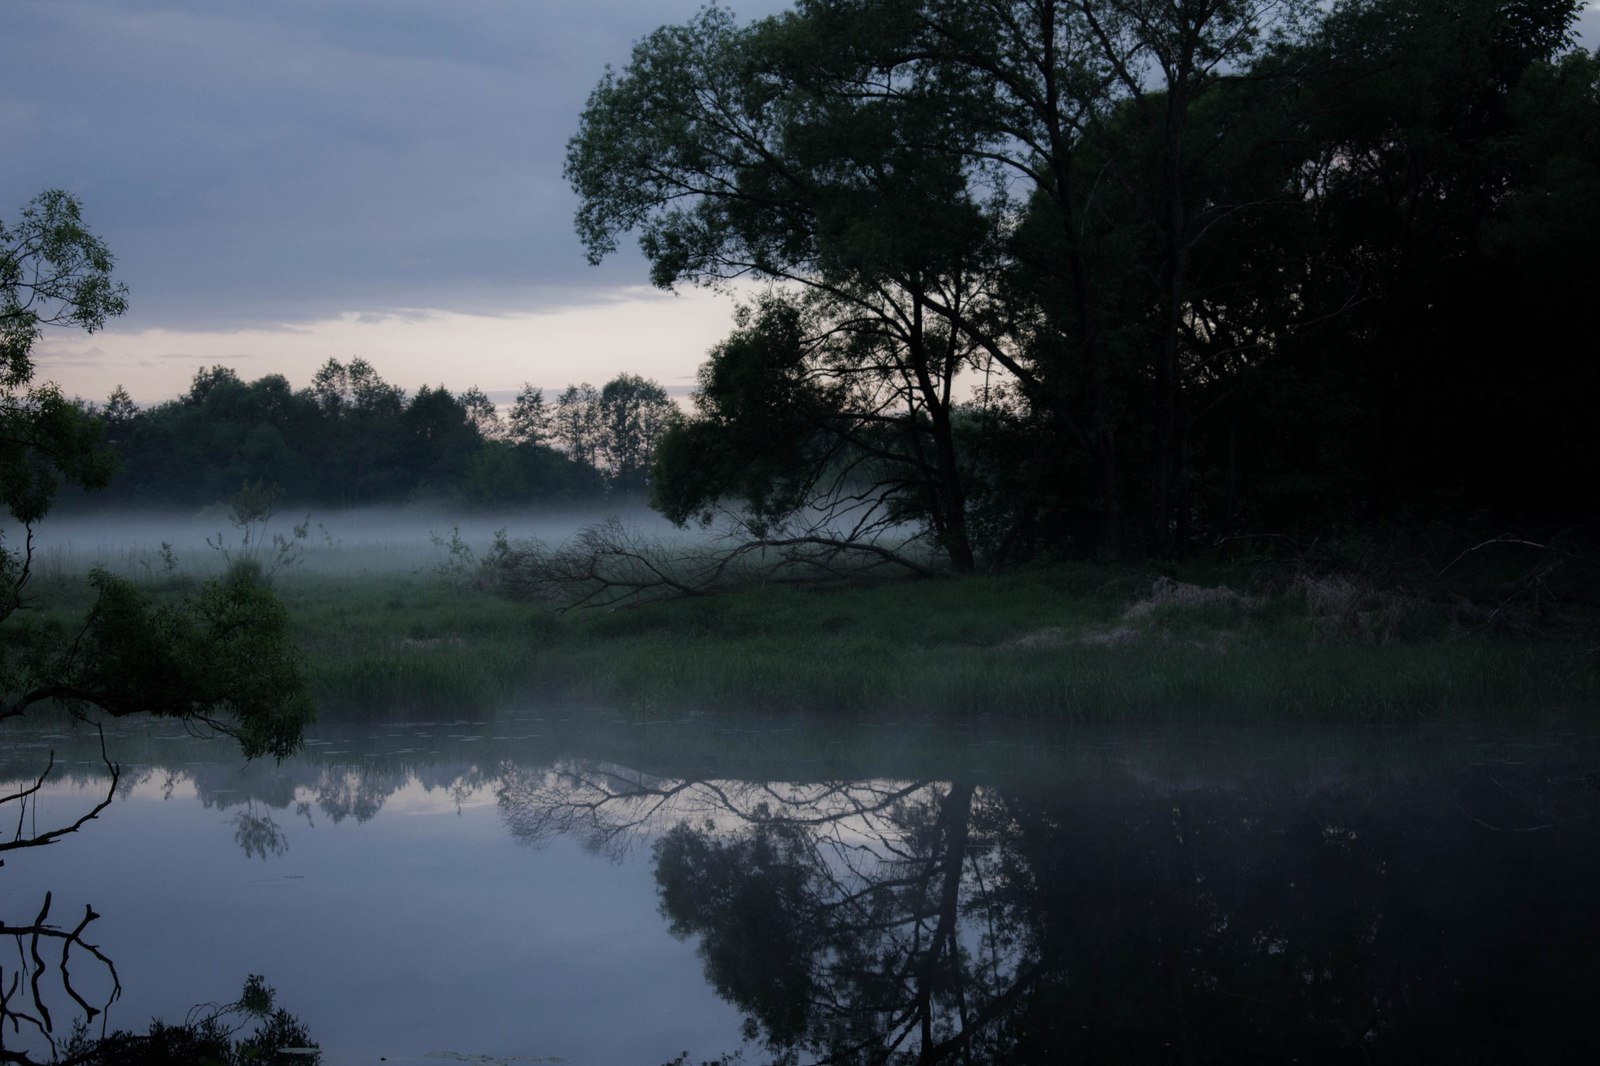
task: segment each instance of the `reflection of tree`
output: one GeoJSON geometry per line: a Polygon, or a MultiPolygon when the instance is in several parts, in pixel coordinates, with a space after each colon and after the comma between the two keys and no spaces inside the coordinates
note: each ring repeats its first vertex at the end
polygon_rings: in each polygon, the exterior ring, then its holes
{"type": "Polygon", "coordinates": [[[348,817],[362,824],[376,816],[389,796],[403,787],[408,775],[404,769],[382,770],[352,766],[322,766],[309,789],[315,795],[317,807],[336,824],[348,817]]]}
{"type": "Polygon", "coordinates": [[[31,828],[27,828],[30,811],[36,809],[37,797],[55,767],[54,752],[50,753],[44,767],[32,784],[6,796],[0,796],[0,807],[10,804],[17,805],[17,825],[10,841],[0,841],[0,852],[19,849],[46,846],[69,834],[76,832],[108,807],[116,795],[121,775],[120,767],[105,756],[103,737],[101,753],[110,775],[105,797],[89,811],[68,824],[39,830],[35,821],[31,828]]]}
{"type": "MultiPolygon", "coordinates": [[[[47,892],[36,916],[26,925],[12,925],[0,918],[0,937],[9,936],[15,947],[16,966],[9,969],[0,963],[0,1061],[27,1063],[32,1061],[25,1053],[5,1047],[6,1033],[19,1034],[26,1028],[56,1048],[56,1025],[49,1006],[56,985],[81,1011],[85,1023],[93,1021],[120,995],[121,987],[113,961],[83,938],[90,924],[100,916],[85,905],[83,916],[71,929],[50,923],[53,895],[47,892]],[[75,983],[70,969],[74,948],[83,959],[93,960],[102,975],[96,983],[110,986],[103,1003],[94,1007],[75,983]]],[[[67,824],[38,828],[37,809],[40,793],[55,766],[54,752],[49,754],[45,768],[31,784],[0,798],[0,810],[14,805],[17,821],[10,840],[0,840],[0,852],[51,845],[85,826],[107,808],[117,794],[121,775],[120,767],[107,757],[103,731],[100,735],[100,755],[109,775],[105,795],[88,811],[67,824]]]]}
{"type": "MultiPolygon", "coordinates": [[[[0,955],[0,1062],[33,1065],[47,1061],[64,1066],[111,1066],[130,1062],[229,1063],[289,1061],[320,1062],[320,1053],[299,1019],[274,1004],[275,992],[257,975],[250,976],[238,1001],[226,1005],[208,1004],[194,1008],[182,1024],[170,1026],[156,1019],[145,1032],[106,1031],[107,1008],[121,996],[122,986],[113,960],[85,938],[91,924],[101,917],[89,905],[70,927],[52,921],[53,894],[47,892],[38,913],[25,925],[0,922],[0,945],[9,937],[16,964],[9,967],[10,949],[0,955]],[[50,1006],[63,1007],[69,999],[78,1014],[65,1035],[50,1006]],[[98,1037],[91,1034],[90,1025],[102,1018],[98,1037]],[[46,1060],[32,1057],[40,1047],[48,1049],[46,1060]],[[24,1040],[21,1046],[7,1044],[8,1037],[24,1040]]],[[[0,798],[0,809],[15,808],[17,822],[9,840],[0,839],[0,852],[51,845],[82,829],[135,784],[106,753],[104,732],[99,730],[100,757],[107,774],[104,794],[93,807],[66,824],[39,826],[38,807],[41,794],[56,765],[54,751],[47,756],[45,769],[30,783],[0,798]]],[[[235,818],[235,841],[250,855],[283,854],[288,843],[272,818],[250,800],[235,818]]],[[[168,775],[162,791],[169,797],[176,778],[168,775]]]]}
{"type": "Polygon", "coordinates": [[[784,786],[701,781],[662,781],[614,767],[567,766],[535,774],[508,772],[501,793],[502,811],[512,832],[525,840],[572,833],[595,847],[619,847],[639,831],[667,828],[655,851],[663,909],[676,935],[698,935],[709,978],[719,992],[746,1012],[748,1034],[762,1036],[774,1051],[802,1048],[869,1062],[916,1053],[932,1061],[958,1052],[1033,980],[1008,937],[971,920],[971,889],[994,876],[995,849],[973,816],[989,800],[970,783],[837,782],[784,786]]]}
{"type": "Polygon", "coordinates": [[[680,823],[664,836],[655,850],[663,910],[678,936],[699,935],[708,975],[719,992],[741,1007],[773,1048],[804,1046],[841,1058],[878,1061],[919,1048],[920,1057],[937,1061],[959,1049],[1032,979],[1000,937],[990,936],[963,916],[963,886],[979,882],[993,859],[990,844],[974,833],[971,815],[976,793],[970,784],[920,786],[910,795],[866,817],[845,814],[825,827],[757,809],[749,824],[727,836],[704,824],[680,823]]]}
{"type": "Polygon", "coordinates": [[[1352,788],[1174,786],[1127,777],[1039,790],[935,782],[778,785],[654,778],[613,766],[569,764],[550,771],[508,771],[499,801],[509,830],[527,840],[567,834],[606,849],[652,834],[663,913],[676,934],[697,937],[709,981],[747,1016],[747,1031],[782,1058],[843,1062],[1271,1061],[1576,1060],[1599,1039],[1600,964],[1591,948],[1600,929],[1600,794],[1591,775],[1509,765],[1352,788]]]}
{"type": "Polygon", "coordinates": [[[248,856],[258,858],[264,861],[269,853],[279,858],[288,851],[287,837],[268,812],[257,809],[253,800],[234,815],[234,841],[248,856]]]}
{"type": "Polygon", "coordinates": [[[0,1061],[24,1063],[33,1062],[26,1053],[5,1048],[5,1032],[20,1033],[27,1027],[55,1047],[57,1027],[48,1005],[53,995],[51,971],[60,988],[82,1012],[85,1023],[91,1022],[120,995],[121,987],[113,961],[83,938],[88,926],[100,916],[86,905],[83,917],[70,929],[49,923],[53,896],[47,892],[41,909],[31,923],[19,927],[0,922],[0,934],[12,937],[19,965],[8,974],[0,967],[0,1061]],[[70,967],[74,947],[97,963],[111,987],[102,1005],[94,1007],[74,983],[70,967]]]}

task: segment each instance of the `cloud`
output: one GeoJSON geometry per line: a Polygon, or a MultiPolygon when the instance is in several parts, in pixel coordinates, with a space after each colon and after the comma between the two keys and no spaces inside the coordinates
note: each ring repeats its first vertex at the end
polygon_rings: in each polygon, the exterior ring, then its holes
{"type": "Polygon", "coordinates": [[[482,315],[567,305],[645,276],[642,262],[627,254],[599,269],[587,267],[571,223],[575,201],[560,174],[564,152],[588,93],[608,62],[625,63],[631,42],[666,20],[687,19],[700,0],[629,0],[566,10],[514,0],[459,0],[455,3],[283,0],[269,5],[221,0],[88,0],[77,4],[10,5],[0,49],[9,98],[0,109],[0,212],[9,211],[43,187],[66,186],[82,196],[89,222],[110,243],[133,298],[128,319],[147,327],[248,328],[338,314],[352,307],[386,313],[409,307],[443,307],[482,315]]]}
{"type": "Polygon", "coordinates": [[[1580,46],[1591,52],[1600,51],[1600,3],[1589,3],[1579,16],[1575,28],[1575,32],[1580,46]]]}

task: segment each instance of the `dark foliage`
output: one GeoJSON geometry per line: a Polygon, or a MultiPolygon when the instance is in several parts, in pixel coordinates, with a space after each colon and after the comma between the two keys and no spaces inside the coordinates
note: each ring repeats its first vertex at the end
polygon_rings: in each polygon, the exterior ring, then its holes
{"type": "MultiPolygon", "coordinates": [[[[242,485],[269,485],[283,501],[299,506],[356,506],[428,500],[483,507],[579,504],[613,494],[641,495],[660,438],[678,410],[658,384],[624,373],[600,389],[574,386],[548,410],[539,391],[527,386],[505,419],[476,387],[455,396],[443,387],[422,386],[413,396],[385,381],[371,365],[358,358],[346,365],[329,359],[307,388],[295,391],[280,374],[245,383],[229,368],[217,366],[197,372],[188,394],[141,411],[118,389],[103,408],[88,408],[101,416],[116,469],[103,492],[66,501],[72,506],[201,506],[230,498],[242,485]]],[[[61,401],[67,415],[83,416],[85,409],[61,401]]]]}
{"type": "Polygon", "coordinates": [[[107,439],[120,467],[105,491],[76,505],[199,506],[229,498],[243,483],[275,486],[281,498],[299,505],[370,505],[426,498],[495,506],[576,502],[604,492],[601,474],[524,435],[521,439],[502,429],[494,409],[475,389],[456,397],[444,388],[423,387],[409,398],[362,359],[345,365],[330,359],[307,388],[295,391],[280,374],[246,382],[224,366],[198,371],[187,395],[144,410],[122,410],[114,418],[115,400],[106,406],[107,439]]]}
{"type": "Polygon", "coordinates": [[[667,435],[657,464],[655,497],[674,520],[732,504],[756,527],[870,498],[922,533],[958,569],[1040,555],[1178,555],[1243,536],[1311,537],[1372,524],[1507,526],[1541,534],[1594,521],[1600,449],[1591,428],[1600,344],[1586,308],[1600,280],[1592,245],[1600,225],[1600,58],[1569,50],[1573,0],[1392,0],[1254,5],[1222,0],[1003,0],[999,2],[811,0],[743,27],[719,7],[650,35],[592,94],[567,156],[580,236],[597,259],[635,231],[658,285],[753,276],[776,283],[706,365],[697,414],[667,435]]]}

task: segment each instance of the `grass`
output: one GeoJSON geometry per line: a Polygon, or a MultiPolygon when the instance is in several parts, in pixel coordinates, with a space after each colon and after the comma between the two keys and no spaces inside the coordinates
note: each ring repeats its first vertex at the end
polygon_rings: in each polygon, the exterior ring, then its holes
{"type": "MultiPolygon", "coordinates": [[[[276,584],[293,617],[318,705],[328,718],[416,717],[485,712],[528,701],[638,711],[745,711],[973,718],[993,715],[1099,724],[1201,722],[1388,722],[1487,717],[1537,721],[1600,709],[1594,648],[1581,632],[1522,634],[1463,629],[1420,609],[1378,633],[1362,620],[1383,612],[1318,613],[1307,591],[1286,585],[1245,597],[1208,589],[1248,589],[1247,573],[1203,572],[1207,585],[1160,583],[1154,574],[1106,566],[1061,564],[995,575],[895,581],[849,587],[765,586],[629,609],[558,614],[546,606],[510,602],[475,584],[470,574],[380,568],[349,574],[284,571],[276,584]]],[[[56,572],[32,590],[40,601],[70,606],[75,582],[56,572]]],[[[151,588],[179,587],[185,578],[164,576],[150,579],[151,588]]]]}
{"type": "Polygon", "coordinates": [[[1234,604],[1151,596],[1152,576],[1108,567],[1063,565],[1005,574],[821,589],[771,585],[623,610],[558,614],[546,607],[511,603],[470,585],[422,575],[290,578],[279,583],[303,636],[320,700],[332,713],[488,709],[526,699],[637,709],[961,716],[1006,715],[1101,723],[1149,720],[1358,722],[1509,715],[1536,718],[1600,706],[1593,651],[1581,638],[1464,631],[1424,617],[1382,640],[1331,624],[1292,589],[1234,604]]]}

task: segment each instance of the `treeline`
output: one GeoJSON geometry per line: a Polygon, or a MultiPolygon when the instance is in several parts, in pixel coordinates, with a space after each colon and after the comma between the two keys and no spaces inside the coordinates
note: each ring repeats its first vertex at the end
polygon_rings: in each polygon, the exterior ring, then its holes
{"type": "Polygon", "coordinates": [[[1600,58],[1571,48],[1575,0],[1343,0],[1339,3],[1146,0],[807,0],[786,13],[742,26],[719,6],[648,36],[594,91],[569,150],[567,174],[582,200],[577,229],[596,260],[636,232],[657,284],[756,276],[773,283],[704,366],[696,415],[666,437],[655,489],[662,509],[682,520],[733,504],[756,534],[836,516],[826,535],[850,539],[919,524],[958,569],[1045,554],[1171,556],[1247,537],[1315,538],[1375,523],[1548,525],[1592,521],[1600,472],[1600,335],[1592,314],[1600,273],[1600,58]]]}
{"type": "Polygon", "coordinates": [[[482,507],[577,503],[645,491],[657,441],[679,412],[659,384],[625,373],[598,389],[587,384],[571,386],[548,404],[540,389],[525,385],[505,414],[476,386],[454,395],[445,388],[424,386],[411,394],[385,381],[371,363],[357,357],[346,364],[330,358],[302,390],[277,373],[247,382],[223,365],[199,370],[185,395],[141,410],[120,386],[103,405],[84,405],[100,417],[117,468],[108,486],[83,502],[124,506],[201,505],[229,498],[245,484],[266,486],[293,503],[350,506],[427,500],[482,507]]]}

